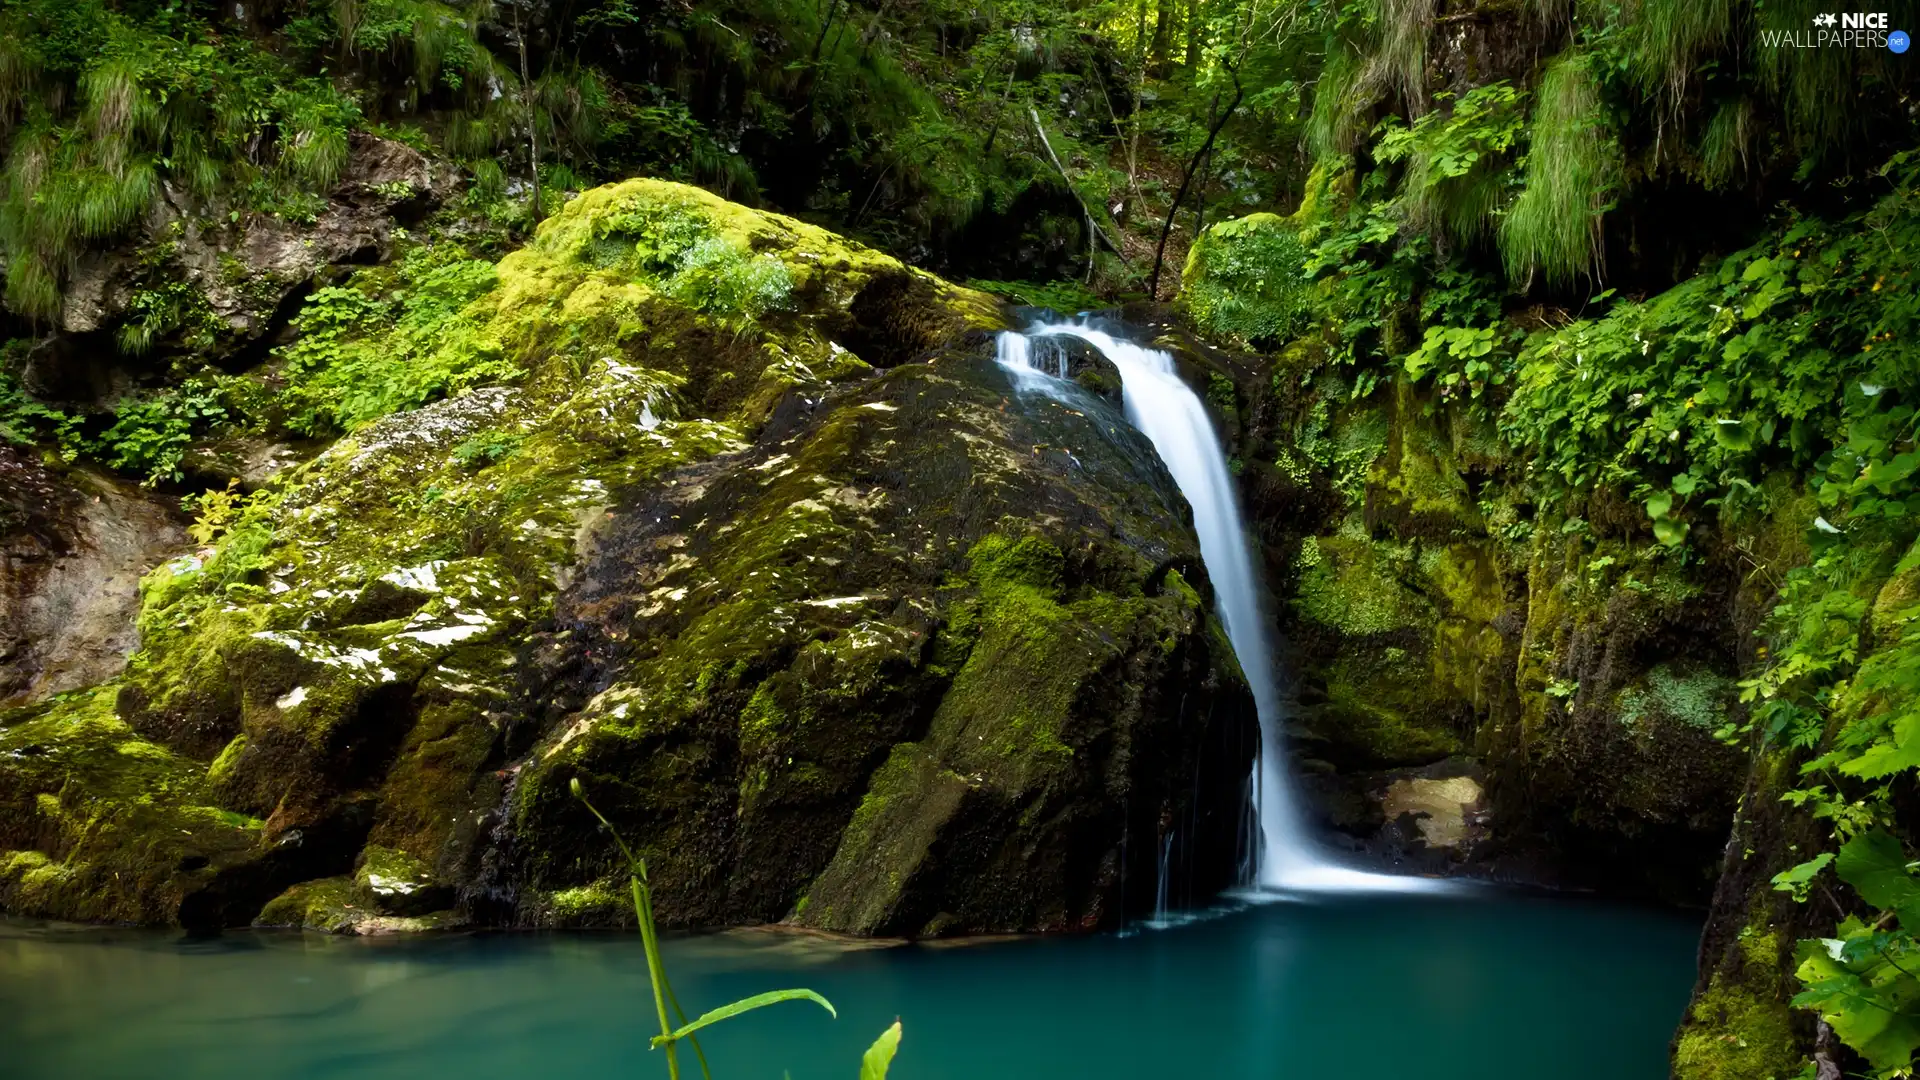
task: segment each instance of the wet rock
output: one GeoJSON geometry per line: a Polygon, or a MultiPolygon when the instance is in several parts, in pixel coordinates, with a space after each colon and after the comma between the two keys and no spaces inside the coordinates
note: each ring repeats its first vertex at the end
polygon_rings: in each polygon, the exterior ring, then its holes
{"type": "Polygon", "coordinates": [[[369,423],[305,463],[264,480],[246,515],[209,550],[166,563],[145,580],[142,648],[120,680],[0,726],[0,846],[24,868],[0,881],[0,907],[210,927],[255,921],[361,931],[430,925],[451,888],[461,917],[508,925],[602,925],[624,921],[624,862],[568,789],[577,778],[650,864],[660,919],[676,926],[779,921],[865,933],[927,934],[1109,926],[1152,903],[1154,877],[1127,863],[1128,845],[1173,823],[1196,892],[1228,882],[1254,733],[1251,705],[1211,609],[1187,510],[1148,444],[1103,402],[1071,407],[1014,393],[982,334],[1002,325],[998,304],[811,226],[661,181],[638,180],[582,193],[496,268],[449,333],[512,377],[369,423]]]}
{"type": "Polygon", "coordinates": [[[422,916],[451,907],[454,899],[454,889],[437,881],[425,862],[402,851],[378,845],[369,845],[362,854],[360,867],[353,877],[354,896],[385,914],[399,916],[422,916]]]}

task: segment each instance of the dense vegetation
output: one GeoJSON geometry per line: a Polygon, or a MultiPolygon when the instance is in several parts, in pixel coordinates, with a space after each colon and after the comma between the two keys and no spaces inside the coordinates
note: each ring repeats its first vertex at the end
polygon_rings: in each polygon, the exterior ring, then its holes
{"type": "MultiPolygon", "coordinates": [[[[1814,1015],[1876,1076],[1907,1075],[1920,1040],[1920,819],[1912,808],[1920,753],[1920,379],[1912,263],[1920,238],[1913,76],[1888,49],[1768,49],[1762,32],[1808,27],[1819,4],[1680,0],[1123,0],[975,5],[936,0],[695,0],[680,4],[346,0],[249,6],[152,0],[7,0],[0,4],[0,243],[13,341],[0,364],[0,439],[98,463],[188,496],[203,543],[264,542],[273,492],[247,502],[193,453],[229,436],[323,440],[470,388],[524,380],[547,359],[522,341],[503,348],[471,315],[503,292],[497,260],[591,184],[640,174],[675,179],[824,225],[1013,301],[1064,309],[1177,296],[1187,319],[1218,344],[1263,356],[1260,378],[1276,397],[1320,395],[1320,415],[1265,465],[1326,473],[1357,507],[1385,444],[1343,445],[1326,417],[1407,394],[1433,423],[1489,432],[1498,481],[1458,497],[1514,553],[1572,544],[1591,590],[1655,590],[1721,580],[1765,598],[1730,711],[1699,710],[1752,765],[1715,921],[1732,926],[1743,962],[1707,972],[1676,1062],[1690,1078],[1811,1074],[1814,1015]],[[311,226],[338,200],[357,138],[392,139],[459,173],[459,189],[398,234],[389,260],[302,283],[273,332],[243,346],[179,270],[191,256],[182,220],[237,230],[259,221],[311,226]],[[117,358],[114,393],[57,400],[27,376],[50,342],[77,340],[117,358]],[[130,252],[134,288],[90,338],[65,326],[73,289],[92,258],[130,252]]],[[[793,268],[690,216],[637,211],[579,241],[578,258],[654,289],[734,345],[796,308],[793,268]]],[[[461,484],[521,452],[519,435],[487,430],[456,448],[461,484]]],[[[1577,682],[1542,675],[1542,716],[1580,701],[1577,682]]],[[[469,507],[418,509],[469,526],[469,507]]],[[[1212,398],[1230,411],[1238,393],[1224,378],[1212,398]]]]}

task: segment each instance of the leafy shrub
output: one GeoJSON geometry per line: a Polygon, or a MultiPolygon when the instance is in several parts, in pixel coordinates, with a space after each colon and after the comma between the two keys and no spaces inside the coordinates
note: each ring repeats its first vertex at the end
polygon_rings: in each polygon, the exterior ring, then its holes
{"type": "Polygon", "coordinates": [[[1182,302],[1197,323],[1210,330],[1257,346],[1281,343],[1303,327],[1310,313],[1311,292],[1305,270],[1307,251],[1297,232],[1281,218],[1271,214],[1257,214],[1212,225],[1191,250],[1183,279],[1182,302]]]}
{"type": "Polygon", "coordinates": [[[294,321],[300,338],[281,350],[290,382],[283,396],[288,407],[290,428],[308,435],[349,430],[393,412],[416,407],[444,394],[481,383],[517,377],[520,370],[504,358],[497,344],[479,340],[462,316],[465,307],[494,288],[498,276],[493,264],[454,256],[426,254],[403,261],[397,299],[380,299],[357,287],[331,287],[315,291],[294,321]]]}
{"type": "Polygon", "coordinates": [[[455,446],[452,451],[453,460],[461,467],[472,470],[482,468],[511,456],[520,448],[521,437],[490,428],[475,435],[455,446]]]}
{"type": "Polygon", "coordinates": [[[209,380],[196,378],[154,395],[124,399],[115,406],[115,421],[95,443],[94,450],[108,466],[141,475],[145,484],[182,479],[181,461],[194,435],[229,419],[219,387],[209,380]]]}
{"type": "Polygon", "coordinates": [[[604,266],[618,265],[692,308],[719,318],[746,322],[790,305],[793,281],[784,263],[771,254],[754,254],[737,241],[722,234],[709,219],[678,206],[637,201],[621,212],[609,214],[594,225],[593,258],[604,266]]]}
{"type": "Polygon", "coordinates": [[[1811,469],[1830,458],[1868,414],[1916,390],[1912,332],[1920,328],[1920,314],[1906,298],[1912,272],[1899,252],[1920,241],[1913,186],[1920,162],[1905,154],[1892,167],[1905,173],[1897,193],[1839,226],[1808,217],[1789,220],[1776,236],[1645,302],[1617,304],[1609,316],[1544,336],[1524,350],[1517,386],[1502,423],[1510,438],[1534,452],[1536,464],[1570,485],[1618,484],[1644,495],[1663,489],[1681,498],[1756,499],[1758,482],[1770,468],[1811,469]]]}

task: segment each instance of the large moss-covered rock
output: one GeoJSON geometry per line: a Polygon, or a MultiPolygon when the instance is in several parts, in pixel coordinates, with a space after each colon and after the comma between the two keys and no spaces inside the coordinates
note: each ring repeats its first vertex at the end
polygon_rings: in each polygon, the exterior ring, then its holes
{"type": "MultiPolygon", "coordinates": [[[[461,309],[405,354],[456,395],[369,422],[254,495],[210,549],[172,559],[144,581],[140,650],[119,682],[37,711],[0,716],[0,766],[11,781],[0,804],[0,904],[45,915],[213,925],[266,922],[364,930],[480,922],[573,925],[626,919],[612,842],[567,791],[577,777],[650,864],[661,918],[682,925],[783,919],[856,932],[930,933],[1107,925],[1152,897],[1153,881],[1126,869],[1125,846],[1179,824],[1197,887],[1225,883],[1253,727],[1247,694],[1213,620],[1186,509],[1146,443],[1096,397],[1074,405],[1015,396],[978,334],[1000,318],[992,302],[813,227],[675,184],[639,179],[581,194],[497,267],[459,268],[461,309]]],[[[378,356],[380,337],[331,343],[378,356]]]]}

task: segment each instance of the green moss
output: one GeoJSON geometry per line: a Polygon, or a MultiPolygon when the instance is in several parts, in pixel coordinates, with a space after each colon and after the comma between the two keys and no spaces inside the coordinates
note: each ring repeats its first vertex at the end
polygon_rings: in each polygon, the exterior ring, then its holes
{"type": "Polygon", "coordinates": [[[1433,618],[1431,603],[1407,586],[1402,577],[1414,571],[1413,557],[1406,548],[1342,536],[1304,539],[1295,563],[1297,582],[1293,605],[1302,616],[1351,636],[1363,636],[1427,626],[1433,618]]]}
{"type": "Polygon", "coordinates": [[[234,737],[209,766],[207,780],[210,785],[218,786],[230,778],[235,765],[247,745],[247,736],[243,733],[234,737]]]}
{"type": "Polygon", "coordinates": [[[589,926],[618,925],[631,918],[630,897],[624,880],[616,882],[611,879],[549,893],[546,898],[550,918],[555,926],[589,926]]]}
{"type": "Polygon", "coordinates": [[[1790,1010],[1785,1004],[1760,997],[1716,974],[1705,992],[1696,996],[1675,1048],[1673,1063],[1675,1080],[1786,1080],[1800,1075],[1804,1064],[1791,1024],[1790,1010]]]}
{"type": "Polygon", "coordinates": [[[1062,574],[1062,554],[1058,547],[1043,537],[1031,536],[1016,538],[996,534],[979,541],[968,552],[974,579],[984,587],[990,588],[1001,585],[1024,585],[1050,593],[1058,589],[1062,574]]]}
{"type": "Polygon", "coordinates": [[[1256,344],[1278,344],[1302,327],[1310,311],[1310,287],[1303,269],[1307,251],[1292,224],[1272,213],[1258,213],[1212,225],[1192,244],[1182,277],[1181,303],[1196,323],[1212,332],[1256,344]]]}
{"type": "Polygon", "coordinates": [[[369,913],[356,899],[352,879],[345,877],[334,877],[307,882],[294,886],[267,904],[253,922],[255,926],[309,929],[327,933],[348,933],[369,913]]]}
{"type": "Polygon", "coordinates": [[[38,710],[0,716],[0,830],[33,844],[8,858],[20,874],[0,877],[0,908],[22,914],[133,922],[167,922],[184,895],[222,866],[257,851],[260,822],[212,804],[199,764],[138,736],[114,711],[115,687],[109,686],[65,696],[38,710]],[[186,873],[178,867],[195,862],[205,869],[186,873]]]}

